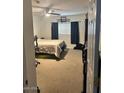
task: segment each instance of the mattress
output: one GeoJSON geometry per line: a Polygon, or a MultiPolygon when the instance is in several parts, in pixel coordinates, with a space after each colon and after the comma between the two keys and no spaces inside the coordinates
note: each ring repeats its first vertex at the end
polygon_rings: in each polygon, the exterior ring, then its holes
{"type": "Polygon", "coordinates": [[[62,52],[62,48],[66,46],[65,42],[62,40],[47,40],[43,39],[39,39],[37,40],[39,51],[39,52],[43,53],[54,54],[56,57],[60,58],[61,52],[62,52]]]}

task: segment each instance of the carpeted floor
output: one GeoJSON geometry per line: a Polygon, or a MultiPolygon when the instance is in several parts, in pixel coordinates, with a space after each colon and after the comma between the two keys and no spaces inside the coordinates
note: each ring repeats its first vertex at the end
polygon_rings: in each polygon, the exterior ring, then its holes
{"type": "Polygon", "coordinates": [[[37,58],[37,59],[40,63],[41,64],[37,66],[37,84],[40,89],[40,93],[81,93],[83,89],[83,69],[82,56],[82,52],[79,50],[74,50],[70,49],[70,51],[69,49],[67,53],[66,51],[66,54],[63,59],[62,59],[58,61],[59,60],[49,59],[45,59],[37,58]]]}

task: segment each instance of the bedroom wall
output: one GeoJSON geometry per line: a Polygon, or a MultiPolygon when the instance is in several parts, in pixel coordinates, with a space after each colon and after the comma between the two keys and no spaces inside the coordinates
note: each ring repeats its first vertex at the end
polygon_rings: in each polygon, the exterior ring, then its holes
{"type": "MultiPolygon", "coordinates": [[[[71,44],[71,23],[70,22],[68,23],[59,23],[59,39],[61,39],[65,41],[66,41],[67,45],[69,48],[73,48],[75,45],[76,44],[71,44]]],[[[82,26],[84,26],[84,22],[79,22],[79,27],[80,37],[79,35],[80,39],[80,43],[85,43],[83,42],[84,40],[84,35],[83,37],[84,33],[83,35],[84,31],[84,28],[86,28],[82,26]]]]}
{"type": "Polygon", "coordinates": [[[33,23],[34,31],[34,35],[37,35],[38,37],[39,38],[44,37],[46,39],[51,39],[51,22],[55,22],[57,18],[58,17],[49,17],[38,15],[33,15],[33,23]]]}
{"type": "Polygon", "coordinates": [[[34,15],[33,18],[33,23],[34,31],[34,35],[37,35],[39,37],[44,37],[44,34],[47,34],[43,32],[47,31],[46,30],[45,23],[44,25],[45,19],[42,15],[42,17],[40,16],[34,15]]]}
{"type": "MultiPolygon", "coordinates": [[[[36,15],[33,15],[33,19],[34,33],[36,35],[40,38],[43,37],[46,39],[51,39],[51,22],[57,22],[57,18],[58,19],[61,17],[53,16],[49,17],[36,15]]],[[[85,21],[84,23],[85,16],[81,15],[75,15],[73,16],[68,16],[66,17],[72,20],[70,21],[79,21],[79,25],[80,35],[80,42],[83,43],[84,43],[84,39],[85,25],[85,21]]],[[[70,35],[68,34],[63,34],[65,35],[62,34],[60,35],[59,35],[61,39],[64,39],[67,43],[69,48],[73,48],[74,44],[73,46],[70,42],[69,44],[70,40],[70,35]]],[[[63,30],[64,29],[70,29],[66,26],[63,26],[63,30]]],[[[59,24],[59,28],[62,28],[61,26],[62,26],[60,22],[59,24]]],[[[67,23],[62,23],[65,24],[69,24],[67,23]]],[[[70,25],[70,22],[69,23],[70,25]]]]}

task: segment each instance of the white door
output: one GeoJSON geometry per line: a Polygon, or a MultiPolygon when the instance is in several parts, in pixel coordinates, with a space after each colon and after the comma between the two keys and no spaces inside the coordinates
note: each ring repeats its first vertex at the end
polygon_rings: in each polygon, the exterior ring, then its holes
{"type": "Polygon", "coordinates": [[[33,28],[32,12],[32,5],[31,0],[23,0],[23,51],[24,49],[23,54],[24,62],[23,66],[24,65],[23,71],[24,70],[23,76],[24,74],[23,81],[23,85],[24,93],[37,93],[37,89],[36,76],[36,69],[34,61],[35,59],[34,44],[33,28]]]}
{"type": "Polygon", "coordinates": [[[87,70],[88,68],[87,73],[87,93],[97,93],[98,91],[98,67],[99,51],[99,44],[100,28],[100,18],[101,4],[101,0],[94,0],[97,2],[93,3],[92,2],[92,7],[89,8],[88,18],[89,22],[88,25],[88,51],[87,56],[88,60],[87,58],[88,63],[87,70]]]}

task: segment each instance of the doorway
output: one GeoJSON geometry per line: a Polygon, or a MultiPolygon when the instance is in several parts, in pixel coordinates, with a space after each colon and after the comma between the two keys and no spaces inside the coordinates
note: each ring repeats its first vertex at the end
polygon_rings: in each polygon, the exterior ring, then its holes
{"type": "MultiPolygon", "coordinates": [[[[41,91],[41,93],[43,92],[50,93],[69,93],[79,93],[83,91],[83,83],[82,85],[83,79],[83,75],[82,68],[83,70],[82,55],[82,50],[73,50],[73,49],[70,51],[66,51],[68,55],[69,56],[65,56],[62,60],[58,59],[56,60],[52,59],[52,60],[47,58],[45,59],[46,56],[40,59],[38,58],[35,59],[38,61],[40,61],[40,65],[38,65],[36,69],[37,71],[38,76],[37,77],[38,82],[37,83],[42,87],[39,87],[41,91]],[[76,58],[76,59],[74,58],[75,56],[76,58]],[[78,90],[75,90],[76,89],[78,90]]],[[[38,38],[43,39],[51,39],[51,33],[49,31],[52,29],[49,29],[51,26],[52,25],[48,23],[55,22],[52,20],[60,18],[58,17],[52,16],[48,18],[45,17],[45,16],[35,12],[33,18],[33,22],[37,24],[37,30],[35,26],[34,29],[34,34],[35,36],[38,32],[38,38]],[[39,16],[36,15],[38,14],[39,16]],[[37,20],[34,19],[36,18],[37,20]],[[42,24],[44,25],[39,25],[42,24]]],[[[34,1],[33,5],[34,4],[37,5],[38,2],[43,3],[43,2],[39,0],[37,3],[35,0],[34,1]]],[[[38,6],[37,8],[43,8],[42,10],[50,7],[47,6],[45,7],[40,7],[38,6]]],[[[74,18],[71,20],[75,20],[77,19],[73,16],[74,18]]],[[[55,14],[59,15],[56,13],[52,13],[50,14],[55,14]]],[[[72,17],[71,15],[71,17],[69,16],[70,20],[72,17]]],[[[83,39],[82,42],[85,42],[83,39]]],[[[31,6],[33,7],[35,6],[34,5],[31,6]]],[[[66,39],[64,38],[60,37],[63,39],[66,39]]],[[[74,1],[77,2],[77,0],[74,1]]],[[[36,8],[36,6],[35,7],[36,8]]]]}
{"type": "MultiPolygon", "coordinates": [[[[45,10],[44,8],[42,9],[42,3],[40,7],[38,6],[41,10],[39,14],[35,12],[33,12],[33,17],[34,35],[37,35],[38,39],[42,42],[38,44],[40,44],[45,41],[47,40],[46,44],[49,40],[49,44],[51,43],[51,39],[54,40],[61,40],[65,42],[66,44],[66,48],[62,53],[63,57],[60,58],[62,59],[56,59],[56,58],[53,54],[52,56],[50,55],[40,53],[36,55],[36,60],[41,63],[37,66],[36,70],[37,72],[37,83],[39,88],[41,92],[46,93],[81,93],[83,90],[83,71],[82,52],[82,47],[84,43],[85,20],[85,13],[82,12],[83,7],[82,6],[83,3],[80,3],[81,0],[67,1],[66,2],[67,2],[66,6],[64,6],[63,5],[65,5],[65,1],[63,0],[61,0],[61,3],[60,2],[59,0],[58,4],[64,3],[63,4],[62,6],[63,7],[58,6],[58,8],[68,8],[70,10],[68,11],[67,12],[68,14],[64,14],[63,11],[59,10],[61,11],[54,10],[57,11],[54,13],[59,14],[61,14],[61,16],[52,15],[50,16],[49,17],[41,13],[42,10],[44,11],[45,10]],[[50,23],[57,23],[59,24],[55,26],[55,29],[53,29],[53,24],[50,23]],[[78,7],[76,11],[75,9],[74,11],[73,7],[77,8],[75,7],[80,6],[80,10],[78,7]],[[64,16],[65,20],[62,19],[64,16]],[[51,26],[52,28],[53,31],[51,31],[51,26]],[[53,39],[54,36],[56,37],[58,37],[53,39]],[[71,13],[73,12],[74,14],[71,13]],[[78,10],[78,14],[77,12],[78,10]]],[[[35,4],[35,9],[36,9],[37,4],[34,3],[35,4]]],[[[53,5],[50,9],[55,8],[53,5]]],[[[34,7],[33,8],[34,5],[32,5],[33,9],[34,7]]],[[[50,48],[53,49],[54,51],[54,48],[50,48]]],[[[46,7],[48,7],[47,4],[46,7]]],[[[64,12],[66,13],[66,10],[64,12]]]]}

